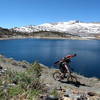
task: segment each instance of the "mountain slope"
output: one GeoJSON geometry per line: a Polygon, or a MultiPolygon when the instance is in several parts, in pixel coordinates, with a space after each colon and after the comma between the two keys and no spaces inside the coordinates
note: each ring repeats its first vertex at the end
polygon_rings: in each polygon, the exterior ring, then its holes
{"type": "Polygon", "coordinates": [[[17,28],[19,27],[17,27],[10,29],[8,29],[0,28],[0,38],[17,38],[22,37],[20,38],[27,37],[35,37],[50,38],[77,38],[75,39],[80,38],[84,39],[87,38],[96,39],[100,39],[100,23],[85,23],[78,21],[68,21],[70,22],[65,22],[51,23],[47,23],[35,26],[36,25],[32,26],[27,26],[17,28]]]}
{"type": "Polygon", "coordinates": [[[77,21],[68,21],[70,22],[65,22],[51,23],[42,24],[37,26],[29,26],[17,28],[13,28],[14,31],[19,32],[31,33],[33,32],[46,31],[53,32],[68,33],[73,35],[84,36],[93,35],[100,34],[100,24],[96,23],[84,23],[77,21]]]}
{"type": "Polygon", "coordinates": [[[9,29],[4,28],[0,27],[0,38],[9,38],[7,37],[12,36],[12,34],[9,29]]]}

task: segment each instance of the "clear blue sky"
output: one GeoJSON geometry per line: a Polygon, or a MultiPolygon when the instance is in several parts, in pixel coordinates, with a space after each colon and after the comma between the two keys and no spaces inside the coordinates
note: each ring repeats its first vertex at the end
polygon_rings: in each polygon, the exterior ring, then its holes
{"type": "Polygon", "coordinates": [[[50,22],[54,22],[74,20],[78,20],[88,22],[100,22],[100,0],[0,0],[0,27],[10,28],[18,26],[17,27],[28,25],[36,25],[45,23],[50,22]]]}

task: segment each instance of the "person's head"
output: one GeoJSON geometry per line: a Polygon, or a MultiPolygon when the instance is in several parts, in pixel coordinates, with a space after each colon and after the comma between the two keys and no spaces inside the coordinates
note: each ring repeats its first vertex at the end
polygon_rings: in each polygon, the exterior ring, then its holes
{"type": "Polygon", "coordinates": [[[77,56],[77,54],[74,54],[74,56],[77,56]]]}

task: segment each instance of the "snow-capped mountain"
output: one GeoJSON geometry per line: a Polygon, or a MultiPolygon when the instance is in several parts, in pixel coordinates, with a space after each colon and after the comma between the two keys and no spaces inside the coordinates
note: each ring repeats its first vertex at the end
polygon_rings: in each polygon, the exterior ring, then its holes
{"type": "Polygon", "coordinates": [[[96,34],[94,35],[100,34],[100,23],[85,23],[78,21],[68,21],[70,22],[65,22],[51,23],[47,23],[35,26],[28,26],[17,28],[18,27],[11,29],[17,32],[29,33],[36,32],[45,31],[52,32],[57,32],[64,33],[68,34],[66,33],[82,36],[80,35],[84,36],[91,35],[96,34]]]}

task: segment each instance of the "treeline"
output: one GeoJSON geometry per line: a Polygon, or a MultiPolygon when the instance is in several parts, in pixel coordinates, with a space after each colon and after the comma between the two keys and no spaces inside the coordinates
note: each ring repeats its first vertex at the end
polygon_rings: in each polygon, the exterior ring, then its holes
{"type": "Polygon", "coordinates": [[[28,33],[24,32],[18,32],[12,29],[8,29],[2,28],[0,26],[0,38],[7,38],[20,36],[27,37],[31,36],[34,37],[38,37],[36,36],[43,37],[65,37],[63,38],[74,36],[72,34],[68,33],[63,33],[65,32],[61,33],[63,32],[49,31],[41,31],[28,33]]]}

